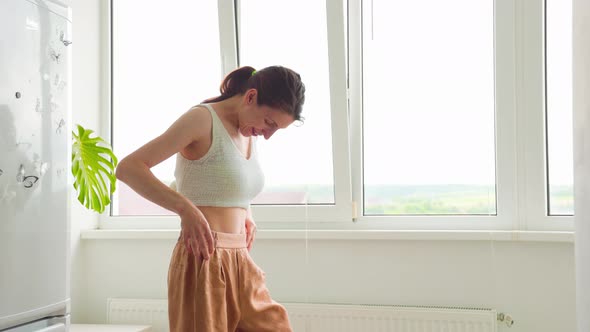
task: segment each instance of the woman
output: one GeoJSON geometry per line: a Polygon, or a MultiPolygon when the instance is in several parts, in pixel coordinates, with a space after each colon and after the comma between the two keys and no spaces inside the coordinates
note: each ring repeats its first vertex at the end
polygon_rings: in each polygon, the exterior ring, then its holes
{"type": "Polygon", "coordinates": [[[257,161],[255,138],[261,135],[267,140],[279,129],[286,128],[295,121],[300,121],[305,89],[298,74],[279,65],[256,71],[251,67],[242,67],[228,74],[220,87],[221,95],[192,108],[184,114],[164,133],[124,158],[117,167],[116,176],[145,198],[179,215],[181,219],[181,234],[172,254],[168,275],[168,294],[170,331],[175,332],[204,331],[292,331],[285,308],[272,300],[265,285],[264,272],[253,262],[248,253],[255,238],[256,226],[252,218],[249,202],[263,189],[263,175],[257,161]],[[150,168],[177,153],[176,171],[176,191],[168,187],[154,176],[150,168]]]}

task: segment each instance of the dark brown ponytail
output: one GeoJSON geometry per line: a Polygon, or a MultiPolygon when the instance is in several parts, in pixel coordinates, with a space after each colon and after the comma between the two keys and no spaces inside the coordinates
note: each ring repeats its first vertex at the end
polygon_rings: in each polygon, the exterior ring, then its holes
{"type": "Polygon", "coordinates": [[[247,89],[247,83],[255,69],[249,66],[245,66],[237,69],[229,73],[225,78],[222,83],[220,87],[220,96],[216,97],[210,98],[204,101],[206,103],[219,102],[234,96],[243,94],[247,89]]]}
{"type": "Polygon", "coordinates": [[[280,66],[272,66],[256,71],[253,67],[247,66],[243,66],[233,71],[226,76],[220,87],[220,96],[207,99],[204,103],[219,102],[237,95],[244,94],[247,90],[253,88],[258,91],[257,104],[280,109],[293,116],[296,121],[303,121],[301,114],[303,105],[305,98],[305,87],[301,80],[300,75],[290,69],[280,66]]]}

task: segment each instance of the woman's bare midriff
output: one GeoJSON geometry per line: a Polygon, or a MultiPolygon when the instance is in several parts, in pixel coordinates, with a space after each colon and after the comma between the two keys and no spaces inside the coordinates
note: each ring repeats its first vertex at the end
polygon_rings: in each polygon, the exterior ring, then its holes
{"type": "Polygon", "coordinates": [[[211,230],[224,233],[245,233],[245,221],[247,216],[247,212],[245,209],[236,207],[222,207],[200,206],[197,208],[199,208],[207,220],[211,230]]]}

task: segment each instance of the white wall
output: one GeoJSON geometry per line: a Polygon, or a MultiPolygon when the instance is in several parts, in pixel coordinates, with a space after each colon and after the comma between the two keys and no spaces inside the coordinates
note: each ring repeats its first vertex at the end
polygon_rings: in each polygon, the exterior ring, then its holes
{"type": "MultiPolygon", "coordinates": [[[[476,306],[491,307],[513,315],[517,325],[510,329],[503,327],[499,331],[540,332],[575,332],[575,289],[573,243],[458,241],[414,241],[316,240],[308,242],[308,252],[304,240],[258,240],[253,251],[254,258],[266,272],[271,293],[278,301],[306,301],[344,303],[476,306]]],[[[102,323],[106,321],[106,299],[110,297],[153,298],[165,298],[168,261],[174,244],[174,240],[79,240],[79,229],[94,228],[97,216],[86,211],[74,200],[72,216],[72,250],[73,254],[72,285],[72,322],[102,323]]],[[[101,100],[100,82],[101,74],[100,59],[102,37],[99,30],[100,0],[87,0],[72,2],[74,31],[73,38],[73,120],[101,132],[99,116],[108,109],[101,100]]]]}
{"type": "MultiPolygon", "coordinates": [[[[90,0],[76,1],[71,0],[67,1],[72,9],[72,90],[72,128],[77,124],[94,130],[98,134],[103,136],[100,125],[100,112],[106,108],[100,97],[100,79],[101,63],[99,55],[101,50],[99,15],[101,11],[99,4],[102,0],[90,0]]],[[[85,300],[83,294],[87,283],[83,276],[84,264],[83,250],[80,244],[80,230],[96,228],[98,218],[97,214],[86,210],[77,200],[76,192],[72,190],[71,205],[72,209],[71,214],[72,222],[71,231],[72,264],[71,281],[72,313],[73,323],[86,320],[88,316],[83,310],[85,300]]]]}
{"type": "Polygon", "coordinates": [[[575,199],[574,203],[576,208],[576,246],[575,250],[577,270],[577,294],[578,332],[590,331],[590,318],[588,314],[590,310],[590,208],[588,204],[590,198],[590,147],[588,143],[590,139],[590,98],[588,94],[590,86],[590,44],[588,38],[588,32],[590,28],[590,2],[581,0],[575,0],[573,4],[573,77],[574,137],[575,199]]]}
{"type": "MultiPolygon", "coordinates": [[[[517,323],[512,329],[504,328],[499,331],[564,332],[575,332],[575,290],[573,244],[567,243],[511,242],[463,241],[388,241],[340,240],[312,241],[308,243],[308,264],[306,264],[305,240],[258,240],[253,251],[253,257],[266,272],[268,285],[274,298],[279,301],[375,304],[392,304],[490,307],[511,314],[517,323]]],[[[106,318],[106,299],[110,297],[133,298],[166,298],[166,286],[168,262],[175,240],[84,240],[87,285],[83,303],[89,322],[104,322],[106,318]]]]}

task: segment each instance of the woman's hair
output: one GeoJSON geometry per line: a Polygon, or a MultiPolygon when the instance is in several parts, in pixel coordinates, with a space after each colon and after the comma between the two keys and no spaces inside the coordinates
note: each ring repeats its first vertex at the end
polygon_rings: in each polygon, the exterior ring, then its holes
{"type": "Polygon", "coordinates": [[[248,90],[253,88],[257,90],[257,105],[264,105],[282,110],[293,116],[296,121],[303,121],[301,114],[303,105],[305,98],[305,87],[301,80],[300,75],[292,70],[281,66],[272,66],[257,70],[249,66],[245,66],[237,69],[228,74],[223,81],[220,87],[220,96],[205,100],[206,103],[222,101],[234,96],[243,94],[248,90]]]}

